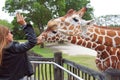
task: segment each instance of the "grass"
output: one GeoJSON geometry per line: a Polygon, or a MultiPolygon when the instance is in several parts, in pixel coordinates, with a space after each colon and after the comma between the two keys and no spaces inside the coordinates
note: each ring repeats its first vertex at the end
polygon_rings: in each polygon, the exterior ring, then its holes
{"type": "MultiPolygon", "coordinates": [[[[92,69],[97,70],[95,63],[95,57],[94,56],[84,55],[78,55],[74,56],[68,55],[63,53],[62,56],[64,58],[68,60],[70,60],[74,62],[87,67],[92,69]]],[[[50,57],[48,58],[54,57],[54,54],[52,53],[54,53],[52,49],[51,51],[51,49],[46,47],[44,48],[40,48],[40,46],[35,46],[35,47],[31,49],[33,51],[38,54],[43,56],[44,57],[50,57]]]]}
{"type": "MultiPolygon", "coordinates": [[[[74,56],[68,55],[63,53],[62,56],[64,58],[74,62],[81,65],[85,66],[94,70],[97,70],[98,72],[98,70],[95,63],[95,56],[83,55],[78,55],[74,56]]],[[[54,51],[49,48],[45,47],[46,48],[40,48],[40,46],[38,45],[33,48],[31,50],[38,54],[44,56],[42,57],[50,58],[54,57],[54,53],[53,55],[54,51]]],[[[24,42],[24,40],[19,40],[20,42],[24,42]]]]}
{"type": "Polygon", "coordinates": [[[38,54],[43,56],[44,57],[49,57],[50,58],[54,56],[53,51],[49,48],[40,48],[40,46],[35,46],[35,47],[31,49],[33,51],[38,54]]]}
{"type": "Polygon", "coordinates": [[[97,71],[97,68],[95,62],[95,57],[94,56],[84,55],[79,55],[73,56],[67,55],[63,55],[63,58],[70,60],[76,63],[87,67],[97,71]]]}

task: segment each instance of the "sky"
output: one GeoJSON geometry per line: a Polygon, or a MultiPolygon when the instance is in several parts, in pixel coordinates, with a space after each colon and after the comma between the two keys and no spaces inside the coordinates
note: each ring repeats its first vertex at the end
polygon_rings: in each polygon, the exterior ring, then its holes
{"type": "MultiPolygon", "coordinates": [[[[91,1],[90,5],[94,8],[94,16],[97,17],[105,15],[120,15],[120,0],[89,0],[91,1]]],[[[4,6],[5,2],[5,0],[1,0],[0,3],[0,19],[4,19],[9,21],[10,23],[13,19],[13,15],[11,18],[9,15],[9,14],[2,11],[2,7],[4,6]]]]}

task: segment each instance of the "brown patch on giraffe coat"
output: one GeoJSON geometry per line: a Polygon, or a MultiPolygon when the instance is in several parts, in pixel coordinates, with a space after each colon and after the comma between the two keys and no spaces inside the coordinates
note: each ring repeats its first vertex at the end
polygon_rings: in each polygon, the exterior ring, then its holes
{"type": "Polygon", "coordinates": [[[100,28],[100,33],[101,35],[105,35],[105,30],[101,29],[100,28]]]}
{"type": "Polygon", "coordinates": [[[115,31],[108,30],[107,33],[108,36],[112,37],[116,36],[116,35],[115,31]]]}
{"type": "Polygon", "coordinates": [[[74,26],[72,24],[69,28],[69,30],[73,30],[74,28],[74,26]]]}
{"type": "Polygon", "coordinates": [[[102,44],[103,40],[103,38],[104,37],[100,36],[99,35],[97,43],[102,44]]]}
{"type": "Polygon", "coordinates": [[[105,46],[103,45],[99,45],[94,49],[97,51],[103,51],[105,48],[105,46]]]}
{"type": "Polygon", "coordinates": [[[93,37],[92,40],[95,41],[97,37],[97,36],[98,35],[94,34],[91,36],[93,37]]]}
{"type": "Polygon", "coordinates": [[[120,69],[120,61],[116,63],[116,68],[119,69],[120,69]]]}
{"type": "Polygon", "coordinates": [[[86,46],[87,48],[91,48],[92,44],[91,42],[88,42],[86,46]]]}
{"type": "Polygon", "coordinates": [[[118,36],[120,36],[120,31],[117,32],[118,36]]]}
{"type": "Polygon", "coordinates": [[[110,53],[111,53],[111,47],[107,46],[106,49],[107,52],[110,53]]]}
{"type": "Polygon", "coordinates": [[[55,35],[53,38],[52,36],[52,40],[55,40],[56,39],[55,35]]]}
{"type": "Polygon", "coordinates": [[[101,59],[105,59],[109,57],[109,56],[106,52],[105,50],[100,56],[101,59]]]}
{"type": "Polygon", "coordinates": [[[100,33],[99,29],[95,29],[95,31],[97,34],[101,34],[100,33]]]}
{"type": "MultiPolygon", "coordinates": [[[[119,37],[115,37],[114,39],[116,44],[120,44],[120,36],[119,37]]],[[[118,46],[116,46],[120,48],[120,45],[118,46]]]]}
{"type": "Polygon", "coordinates": [[[77,45],[81,45],[82,41],[83,40],[79,40],[77,43],[77,45]]]}
{"type": "Polygon", "coordinates": [[[71,40],[71,36],[66,39],[71,40]]]}
{"type": "Polygon", "coordinates": [[[120,60],[120,49],[118,52],[117,50],[117,54],[116,57],[117,55],[119,62],[120,60]]]}
{"type": "Polygon", "coordinates": [[[75,44],[76,42],[76,37],[72,37],[71,43],[75,44]]]}
{"type": "Polygon", "coordinates": [[[49,38],[46,40],[50,41],[53,39],[49,38]]]}
{"type": "Polygon", "coordinates": [[[70,24],[71,23],[65,22],[65,26],[69,26],[70,24]]]}
{"type": "Polygon", "coordinates": [[[61,29],[67,30],[67,28],[65,26],[61,29]]]}
{"type": "Polygon", "coordinates": [[[87,44],[86,41],[83,41],[82,46],[85,46],[87,44]]]}
{"type": "Polygon", "coordinates": [[[92,48],[94,48],[98,45],[94,44],[93,43],[92,48]]]}
{"type": "Polygon", "coordinates": [[[108,46],[112,46],[112,39],[106,36],[105,39],[105,43],[104,44],[108,46]]]}

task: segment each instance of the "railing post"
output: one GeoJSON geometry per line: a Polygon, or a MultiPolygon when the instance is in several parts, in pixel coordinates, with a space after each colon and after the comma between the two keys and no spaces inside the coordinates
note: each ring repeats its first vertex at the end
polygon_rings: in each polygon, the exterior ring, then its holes
{"type": "Polygon", "coordinates": [[[106,79],[104,80],[120,80],[120,70],[114,69],[109,69],[104,72],[105,74],[106,79]]]}
{"type": "MultiPolygon", "coordinates": [[[[61,69],[56,66],[54,66],[54,80],[63,80],[63,73],[61,69]]],[[[54,57],[55,63],[56,63],[62,66],[63,66],[62,61],[62,53],[60,52],[56,52],[54,53],[54,57]]]]}

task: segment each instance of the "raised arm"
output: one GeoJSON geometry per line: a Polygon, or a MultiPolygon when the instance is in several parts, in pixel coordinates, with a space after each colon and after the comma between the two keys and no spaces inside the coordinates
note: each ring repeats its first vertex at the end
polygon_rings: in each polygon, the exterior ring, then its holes
{"type": "MultiPolygon", "coordinates": [[[[27,24],[23,16],[24,15],[22,15],[19,13],[16,14],[17,20],[17,22],[21,25],[23,26],[27,25],[27,24]]],[[[37,44],[39,44],[43,43],[43,39],[42,36],[38,36],[37,39],[37,44]]]]}

